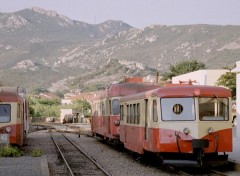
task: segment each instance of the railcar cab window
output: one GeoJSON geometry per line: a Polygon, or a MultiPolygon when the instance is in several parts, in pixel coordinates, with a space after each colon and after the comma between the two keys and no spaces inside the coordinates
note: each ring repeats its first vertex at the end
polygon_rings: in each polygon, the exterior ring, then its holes
{"type": "Polygon", "coordinates": [[[114,99],[112,102],[112,114],[115,115],[119,115],[120,113],[120,107],[119,100],[118,99],[114,99]]]}
{"type": "Polygon", "coordinates": [[[8,104],[0,104],[0,122],[2,123],[6,123],[11,121],[11,106],[8,104]]]}
{"type": "Polygon", "coordinates": [[[161,104],[162,120],[165,121],[191,121],[195,120],[196,116],[195,117],[195,112],[194,99],[192,98],[161,98],[161,104]]]}
{"type": "Polygon", "coordinates": [[[229,113],[228,115],[229,109],[228,111],[229,103],[228,98],[219,98],[215,97],[213,98],[199,98],[199,116],[200,120],[205,121],[221,121],[228,120],[229,118],[229,113]]]}

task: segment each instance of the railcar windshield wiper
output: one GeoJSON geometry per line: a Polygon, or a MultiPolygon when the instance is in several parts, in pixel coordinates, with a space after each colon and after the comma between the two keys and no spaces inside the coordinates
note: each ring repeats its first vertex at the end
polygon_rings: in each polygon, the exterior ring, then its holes
{"type": "Polygon", "coordinates": [[[227,104],[225,104],[223,100],[224,100],[224,98],[221,102],[220,98],[219,98],[215,95],[214,95],[219,103],[220,103],[226,107],[228,111],[228,107],[229,108],[227,104]]]}

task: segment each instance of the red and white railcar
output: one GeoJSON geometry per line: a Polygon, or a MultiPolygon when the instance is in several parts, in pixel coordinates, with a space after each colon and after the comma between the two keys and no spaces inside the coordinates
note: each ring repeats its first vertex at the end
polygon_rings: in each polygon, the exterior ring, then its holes
{"type": "Polygon", "coordinates": [[[24,142],[24,138],[25,138],[28,131],[29,125],[29,113],[28,109],[29,109],[28,103],[26,99],[26,92],[24,88],[16,87],[0,87],[0,143],[12,144],[22,146],[24,142]]]}
{"type": "Polygon", "coordinates": [[[92,106],[92,107],[91,130],[92,134],[101,138],[116,142],[119,142],[120,138],[120,131],[119,127],[120,121],[119,114],[120,116],[120,108],[119,99],[123,96],[124,96],[153,89],[161,87],[159,85],[155,83],[137,82],[126,82],[122,83],[118,83],[110,85],[105,91],[102,91],[96,94],[95,98],[93,99],[92,106]]]}
{"type": "Polygon", "coordinates": [[[226,162],[228,157],[225,152],[232,152],[232,134],[231,99],[231,94],[229,90],[221,87],[203,86],[186,86],[165,87],[141,93],[126,96],[121,98],[120,103],[120,140],[127,149],[142,154],[146,152],[156,153],[162,157],[164,162],[173,161],[184,160],[201,165],[208,162],[212,161],[212,164],[220,164],[226,162]]]}

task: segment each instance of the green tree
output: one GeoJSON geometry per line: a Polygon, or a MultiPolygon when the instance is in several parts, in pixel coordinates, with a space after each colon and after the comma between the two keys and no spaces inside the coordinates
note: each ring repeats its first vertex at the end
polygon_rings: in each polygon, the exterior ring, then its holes
{"type": "Polygon", "coordinates": [[[57,90],[55,93],[55,95],[59,97],[60,98],[64,98],[64,91],[57,90]]]}
{"type": "Polygon", "coordinates": [[[44,105],[50,106],[54,106],[55,104],[55,106],[60,105],[60,100],[56,99],[37,99],[38,103],[44,105]]]}
{"type": "Polygon", "coordinates": [[[89,102],[85,100],[75,100],[74,102],[73,100],[73,105],[75,109],[79,109],[81,113],[82,110],[83,115],[86,116],[90,115],[90,112],[91,106],[89,102]]]}
{"type": "Polygon", "coordinates": [[[163,80],[173,79],[172,78],[172,77],[187,73],[195,71],[202,69],[206,68],[205,67],[205,64],[201,62],[199,62],[196,60],[193,60],[189,61],[183,61],[178,63],[174,65],[171,64],[169,67],[169,72],[164,73],[163,76],[163,80]]]}
{"type": "Polygon", "coordinates": [[[228,72],[222,75],[221,76],[217,81],[217,85],[219,86],[223,86],[230,89],[232,94],[232,97],[235,101],[236,97],[236,73],[228,72]]]}
{"type": "Polygon", "coordinates": [[[33,117],[37,117],[35,118],[42,117],[59,117],[60,115],[60,100],[58,99],[43,99],[31,97],[30,99],[29,97],[30,114],[33,117]]]}
{"type": "Polygon", "coordinates": [[[35,95],[42,93],[48,93],[49,91],[45,88],[39,87],[41,88],[36,88],[32,90],[33,94],[37,94],[35,95]]]}
{"type": "Polygon", "coordinates": [[[71,103],[73,104],[70,104],[63,107],[65,108],[69,108],[76,109],[80,112],[83,113],[84,116],[89,116],[90,114],[91,106],[89,102],[85,100],[75,100],[71,103]]]}

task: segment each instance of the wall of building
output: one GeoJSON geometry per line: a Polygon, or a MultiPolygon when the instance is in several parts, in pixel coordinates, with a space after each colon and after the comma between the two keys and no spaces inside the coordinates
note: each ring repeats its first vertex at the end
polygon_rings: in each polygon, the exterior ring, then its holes
{"type": "Polygon", "coordinates": [[[240,137],[240,61],[236,62],[236,68],[235,68],[231,71],[234,72],[237,74],[236,77],[236,90],[237,88],[236,93],[236,109],[237,121],[237,125],[236,136],[239,137],[240,137]]]}
{"type": "Polygon", "coordinates": [[[61,109],[60,112],[60,123],[62,123],[65,115],[71,114],[75,113],[73,111],[75,110],[71,109],[61,109]]]}
{"type": "Polygon", "coordinates": [[[67,105],[72,103],[72,100],[70,99],[62,99],[61,102],[62,105],[67,105]]]}
{"type": "Polygon", "coordinates": [[[217,81],[221,75],[222,75],[229,71],[230,70],[222,69],[220,70],[200,70],[185,74],[177,76],[172,78],[172,83],[177,84],[179,84],[181,80],[181,82],[187,82],[191,81],[193,85],[204,85],[215,86],[217,81]]]}

